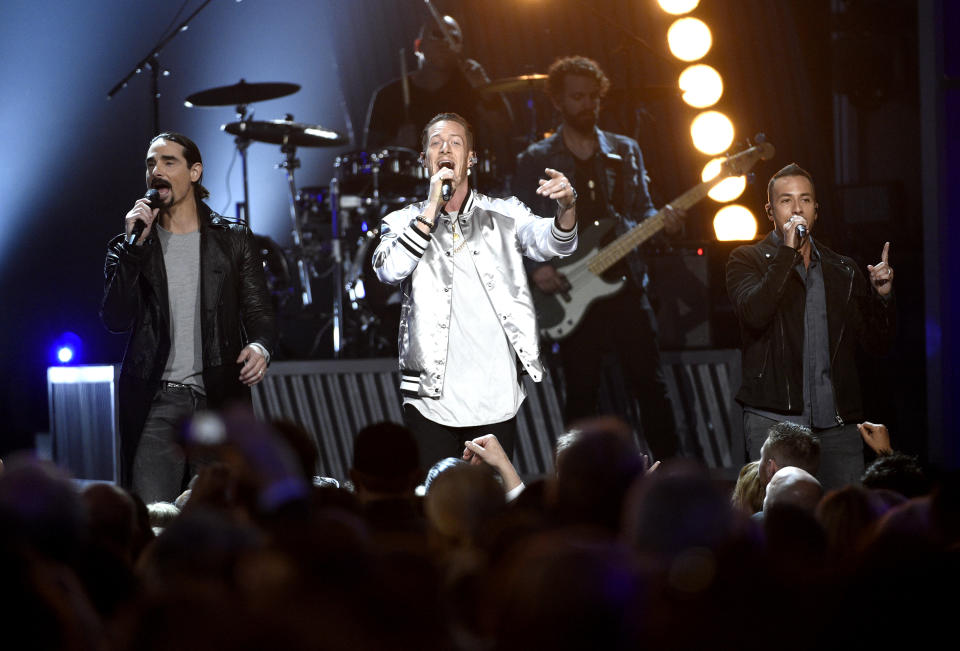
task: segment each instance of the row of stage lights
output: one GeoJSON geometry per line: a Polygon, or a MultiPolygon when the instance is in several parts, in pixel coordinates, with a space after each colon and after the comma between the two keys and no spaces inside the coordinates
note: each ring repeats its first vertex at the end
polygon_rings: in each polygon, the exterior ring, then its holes
{"type": "MultiPolygon", "coordinates": [[[[667,32],[667,44],[672,55],[679,60],[691,64],[679,74],[678,83],[684,101],[690,106],[701,111],[691,122],[690,130],[694,148],[711,157],[701,172],[701,180],[708,181],[720,172],[724,154],[733,143],[735,131],[732,121],[723,112],[711,108],[718,103],[723,94],[723,79],[716,69],[700,61],[709,53],[713,43],[711,31],[705,22],[695,17],[685,16],[698,7],[700,0],[657,0],[662,10],[671,15],[682,16],[672,23],[667,32]]],[[[708,196],[716,202],[729,204],[717,210],[713,220],[714,229],[718,240],[753,240],[757,233],[757,219],[746,206],[731,203],[745,191],[746,179],[743,175],[725,179],[711,189],[708,196]]]]}

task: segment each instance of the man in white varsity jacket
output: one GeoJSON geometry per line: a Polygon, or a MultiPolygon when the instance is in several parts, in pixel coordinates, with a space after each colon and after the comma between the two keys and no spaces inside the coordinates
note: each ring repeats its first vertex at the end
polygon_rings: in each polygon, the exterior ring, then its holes
{"type": "Polygon", "coordinates": [[[417,438],[423,470],[444,457],[460,457],[466,441],[490,433],[495,434],[510,457],[514,448],[517,412],[525,394],[519,377],[525,372],[538,382],[542,376],[535,314],[522,259],[524,255],[538,262],[573,253],[576,248],[576,193],[563,173],[547,168],[536,192],[558,203],[555,218],[538,218],[517,199],[494,199],[471,191],[466,177],[476,161],[472,129],[466,120],[455,113],[441,113],[429,121],[422,133],[422,161],[431,176],[428,199],[386,215],[381,226],[381,240],[372,262],[380,281],[400,286],[403,294],[399,335],[399,357],[405,422],[417,438]]]}

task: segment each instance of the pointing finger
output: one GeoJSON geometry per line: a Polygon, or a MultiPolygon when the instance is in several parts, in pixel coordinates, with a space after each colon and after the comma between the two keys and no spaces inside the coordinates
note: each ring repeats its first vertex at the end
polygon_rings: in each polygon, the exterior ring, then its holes
{"type": "Polygon", "coordinates": [[[888,255],[890,243],[889,241],[885,243],[882,253],[881,258],[882,263],[888,263],[888,255]]]}

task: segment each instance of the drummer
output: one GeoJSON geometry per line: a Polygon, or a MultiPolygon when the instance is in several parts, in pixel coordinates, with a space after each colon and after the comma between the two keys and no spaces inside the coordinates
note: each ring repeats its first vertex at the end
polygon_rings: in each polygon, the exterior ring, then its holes
{"type": "Polygon", "coordinates": [[[368,110],[365,131],[365,147],[367,151],[387,146],[403,147],[419,151],[420,127],[434,116],[437,106],[444,106],[466,118],[476,128],[481,166],[491,163],[490,156],[495,157],[497,163],[512,165],[514,152],[509,149],[512,118],[510,108],[503,96],[497,93],[483,95],[476,90],[490,81],[481,64],[472,59],[462,57],[463,43],[461,28],[451,16],[442,16],[442,24],[436,21],[423,25],[413,45],[419,68],[405,76],[387,83],[374,92],[368,110]]]}

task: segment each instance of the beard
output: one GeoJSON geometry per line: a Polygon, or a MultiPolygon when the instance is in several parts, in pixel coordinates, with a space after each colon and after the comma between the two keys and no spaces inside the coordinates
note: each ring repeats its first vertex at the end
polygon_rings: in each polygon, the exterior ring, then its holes
{"type": "Polygon", "coordinates": [[[598,120],[597,112],[593,110],[587,110],[576,113],[563,112],[563,118],[566,123],[575,130],[584,133],[589,133],[596,127],[598,120]]]}

